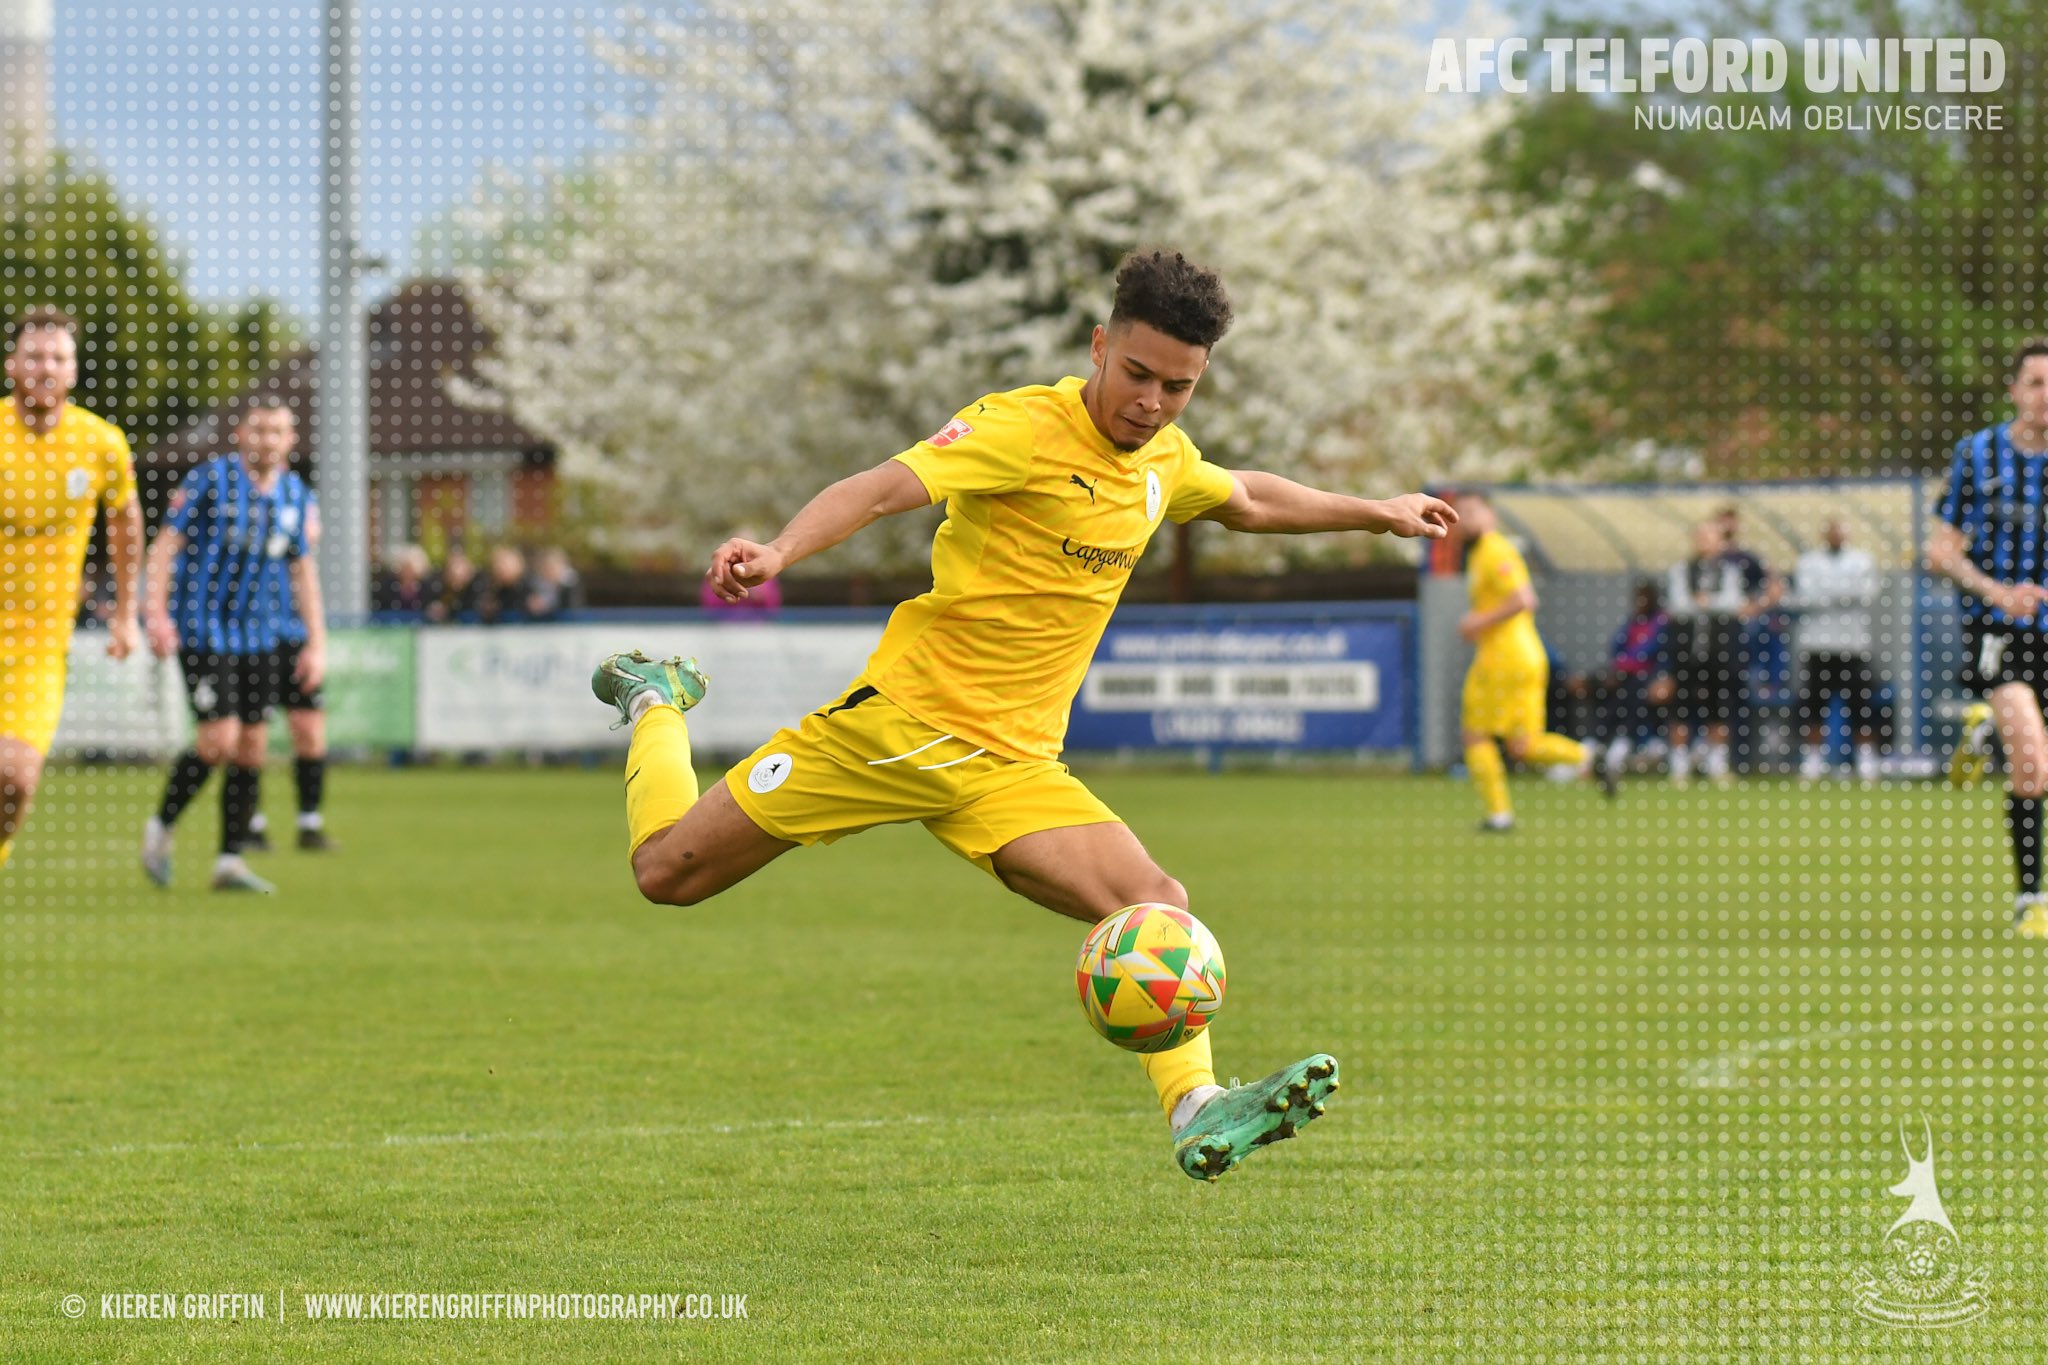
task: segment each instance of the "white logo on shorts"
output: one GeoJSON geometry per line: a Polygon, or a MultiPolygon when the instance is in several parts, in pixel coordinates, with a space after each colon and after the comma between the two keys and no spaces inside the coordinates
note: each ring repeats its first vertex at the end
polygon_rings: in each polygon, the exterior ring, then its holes
{"type": "Polygon", "coordinates": [[[1156,471],[1148,470],[1146,474],[1146,514],[1148,522],[1156,520],[1159,514],[1162,495],[1161,485],[1156,471]]]}
{"type": "Polygon", "coordinates": [[[765,794],[781,786],[788,778],[793,768],[793,759],[786,753],[775,753],[762,757],[749,773],[748,781],[749,789],[758,794],[765,794]]]}

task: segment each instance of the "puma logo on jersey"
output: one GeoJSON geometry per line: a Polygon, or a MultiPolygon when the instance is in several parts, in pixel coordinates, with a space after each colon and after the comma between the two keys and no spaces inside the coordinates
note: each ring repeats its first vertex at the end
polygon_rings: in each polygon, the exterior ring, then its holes
{"type": "Polygon", "coordinates": [[[1070,474],[1070,482],[1084,489],[1088,494],[1092,505],[1095,501],[1095,485],[1083,480],[1078,474],[1070,474]]]}

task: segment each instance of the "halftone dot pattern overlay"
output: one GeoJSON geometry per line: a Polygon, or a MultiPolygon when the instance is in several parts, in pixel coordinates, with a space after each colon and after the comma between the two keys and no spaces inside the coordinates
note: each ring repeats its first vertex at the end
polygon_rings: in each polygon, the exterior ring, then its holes
{"type": "MultiPolygon", "coordinates": [[[[2048,344],[2039,349],[2048,50],[2017,3],[1913,20],[2002,43],[1998,90],[1425,91],[1433,38],[1478,39],[1471,21],[1376,0],[1169,0],[356,4],[356,202],[366,399],[368,615],[309,609],[321,504],[323,116],[329,4],[0,0],[0,309],[67,340],[33,365],[11,338],[0,443],[0,612],[0,820],[0,1356],[38,1360],[1380,1360],[1450,1362],[2038,1361],[2048,1347],[2039,792],[2048,655],[2028,587],[2048,574],[2048,344]],[[1238,472],[1255,513],[1176,525],[1172,489],[1127,490],[1152,524],[1143,546],[1086,538],[1123,454],[1041,488],[990,475],[950,510],[1042,532],[1046,565],[991,564],[976,611],[1086,573],[1130,576],[1075,722],[1108,739],[1065,758],[1144,846],[1020,874],[1146,903],[1183,888],[1199,921],[1075,963],[1089,927],[1032,905],[910,825],[794,850],[700,906],[651,905],[635,892],[620,796],[630,732],[590,696],[590,666],[614,651],[697,655],[712,682],[687,719],[700,792],[767,737],[850,692],[892,606],[924,590],[942,506],[880,517],[735,607],[704,582],[721,542],[767,543],[816,492],[911,446],[990,438],[987,395],[1083,375],[1127,253],[1160,247],[1217,268],[1234,309],[1181,422],[1208,462],[1238,472]],[[1206,1017],[1221,1085],[1329,1051],[1343,1069],[1326,1115],[1210,1185],[1184,1176],[1141,1064],[1075,1019],[1075,995],[1107,1034],[1206,1017]],[[1358,497],[1445,494],[1464,520],[1442,541],[1373,534],[1393,513],[1281,493],[1270,476],[1358,497]],[[123,434],[137,485],[133,546],[105,432],[58,420],[64,396],[123,434]],[[1905,132],[1880,113],[1970,108],[1969,131],[1905,132]],[[66,705],[45,755],[33,703],[61,678],[66,705]],[[1814,107],[1774,131],[1721,115],[1814,107]]],[[[1502,17],[1633,39],[1668,22],[1749,37],[1749,11],[1710,3],[1694,13],[1502,17]]],[[[1783,15],[1789,33],[1890,34],[1890,11],[1860,3],[1783,15]]],[[[878,782],[956,760],[950,748],[881,758],[878,782]]]]}

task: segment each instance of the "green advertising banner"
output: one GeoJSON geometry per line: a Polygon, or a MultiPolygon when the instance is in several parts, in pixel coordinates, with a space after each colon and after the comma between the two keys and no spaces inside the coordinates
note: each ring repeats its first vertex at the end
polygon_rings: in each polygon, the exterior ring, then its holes
{"type": "Polygon", "coordinates": [[[323,695],[328,718],[328,742],[332,747],[411,748],[415,735],[415,631],[409,626],[337,629],[329,631],[327,669],[323,695]]]}

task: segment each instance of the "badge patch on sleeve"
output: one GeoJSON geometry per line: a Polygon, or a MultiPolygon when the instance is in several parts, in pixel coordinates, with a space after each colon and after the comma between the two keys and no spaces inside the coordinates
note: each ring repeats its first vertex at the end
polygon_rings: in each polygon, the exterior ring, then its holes
{"type": "Polygon", "coordinates": [[[929,438],[927,443],[934,447],[943,447],[953,443],[971,434],[973,428],[962,419],[956,417],[950,421],[936,433],[929,438]]]}

